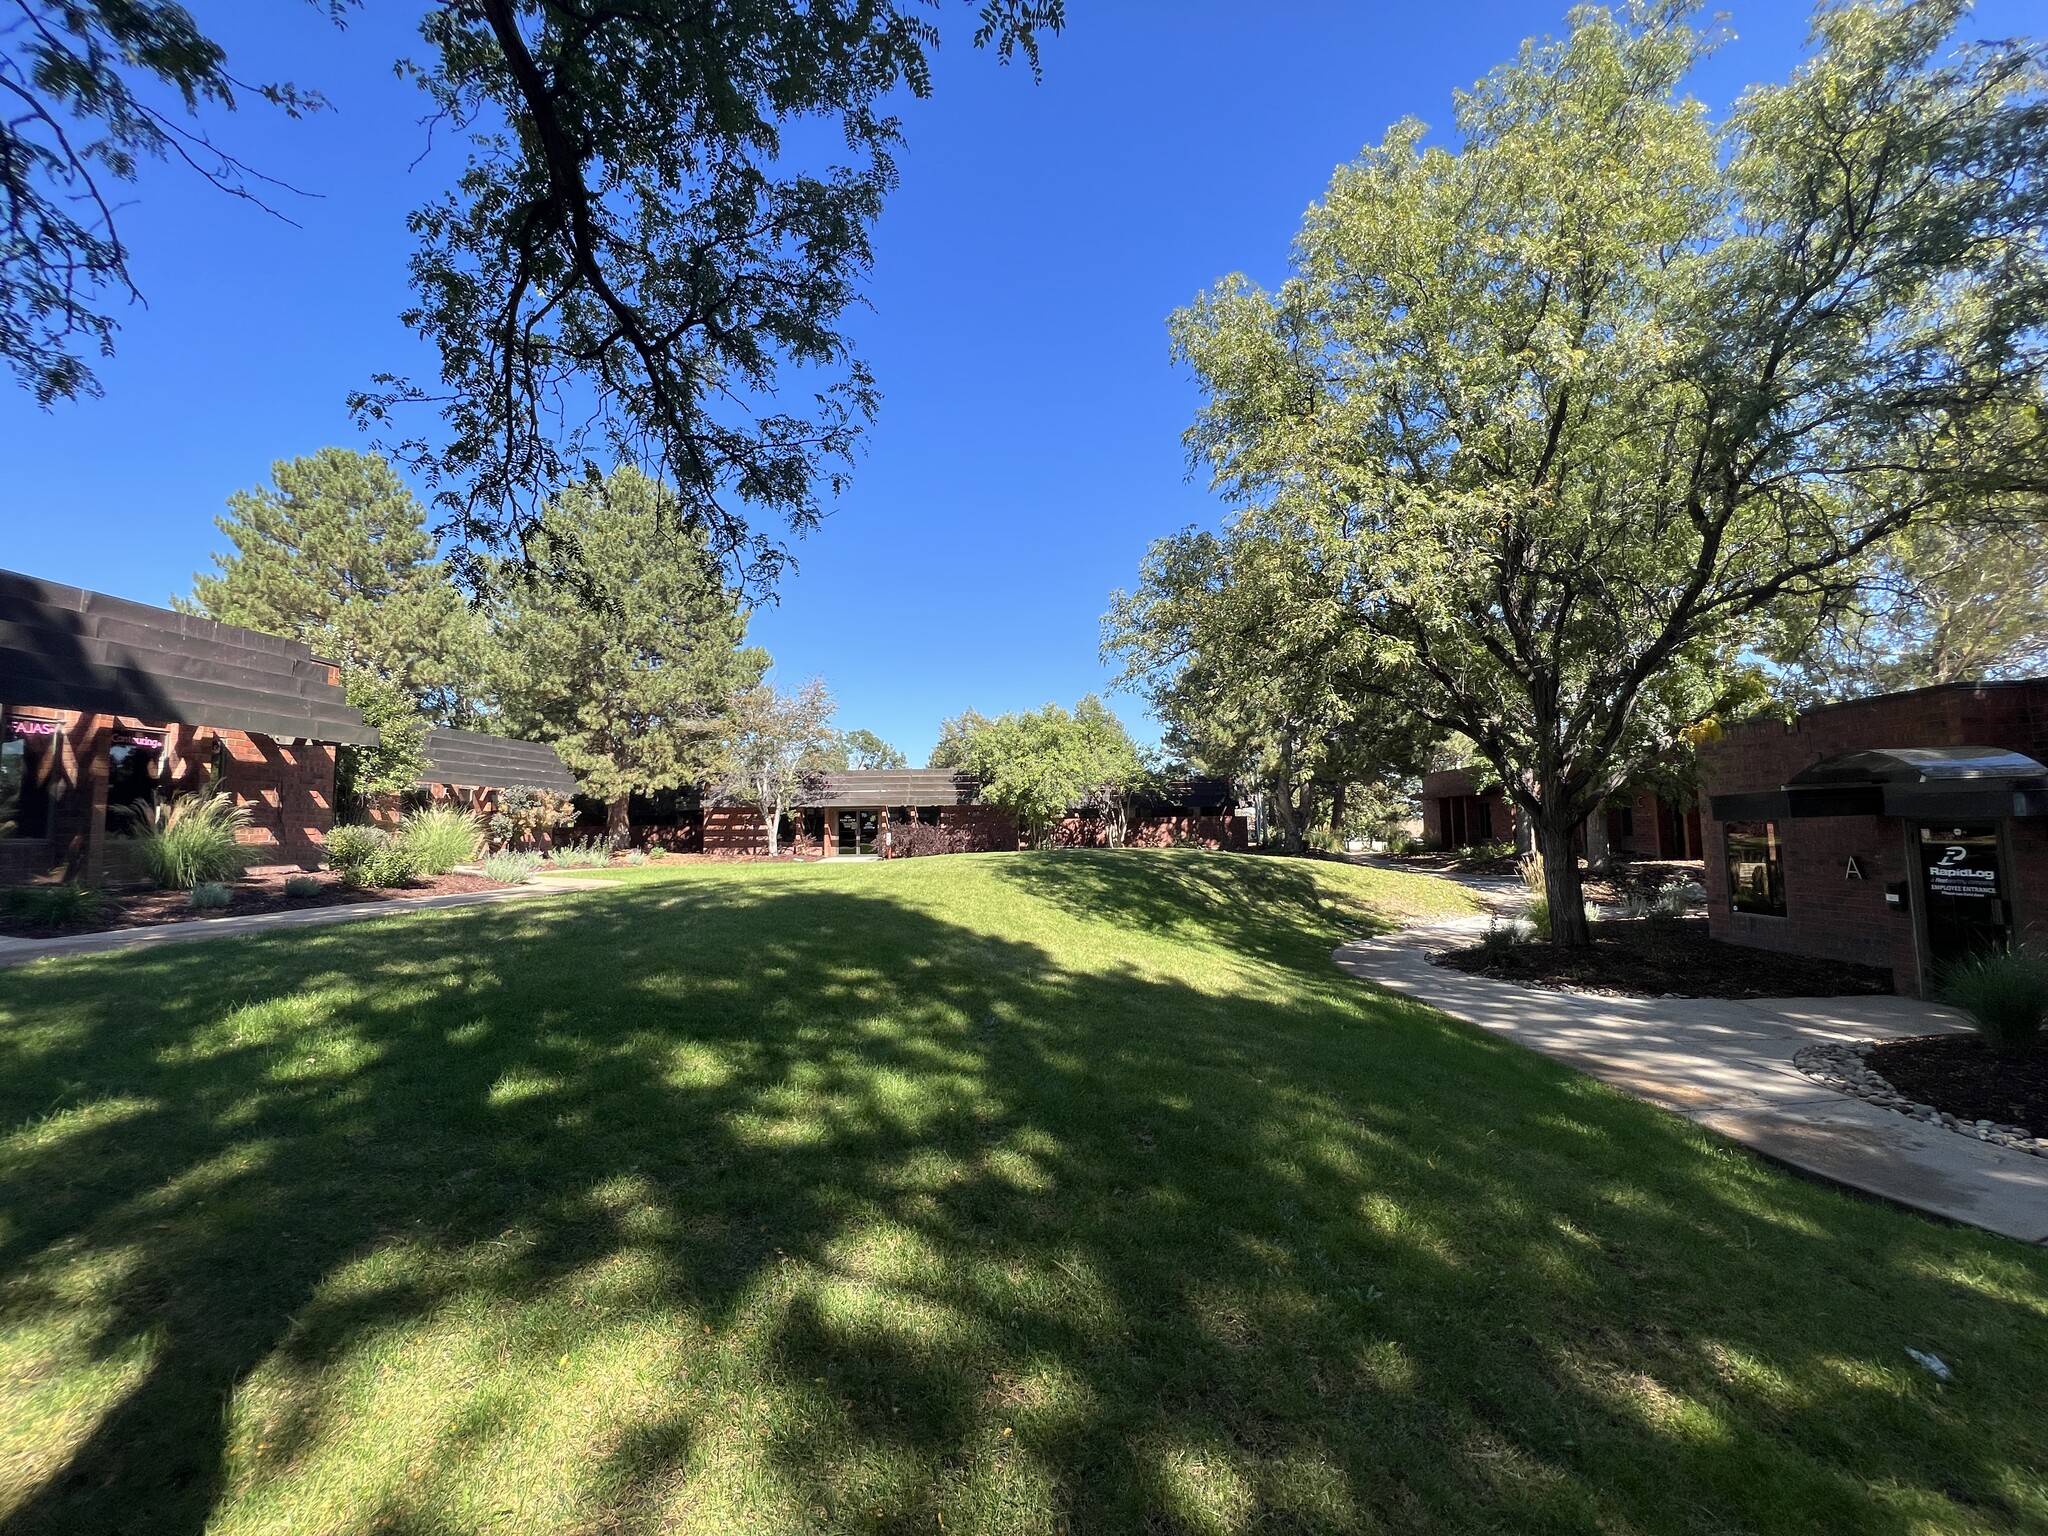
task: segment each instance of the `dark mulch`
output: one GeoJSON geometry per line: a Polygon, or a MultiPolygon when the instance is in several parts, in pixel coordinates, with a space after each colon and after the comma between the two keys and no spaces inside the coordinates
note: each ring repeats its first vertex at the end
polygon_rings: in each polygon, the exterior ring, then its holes
{"type": "Polygon", "coordinates": [[[1968,1120],[1988,1119],[2001,1125],[2021,1126],[2034,1136],[2048,1137],[2048,1050],[2038,1050],[2030,1057],[2018,1060],[1998,1055],[1978,1036],[1951,1034],[1910,1038],[1882,1043],[1865,1055],[1866,1064],[1912,1100],[1968,1120]]]}
{"type": "Polygon", "coordinates": [[[1581,879],[1585,898],[1598,904],[1613,906],[1629,895],[1653,896],[1667,884],[1680,881],[1692,884],[1704,884],[1704,863],[1698,860],[1651,860],[1629,861],[1616,860],[1607,870],[1585,873],[1581,879]]]}
{"type": "Polygon", "coordinates": [[[1615,995],[1743,998],[1890,994],[1894,988],[1890,970],[1724,944],[1709,938],[1705,917],[1670,920],[1613,920],[1594,924],[1594,944],[1587,950],[1559,951],[1546,941],[1466,948],[1432,955],[1433,962],[1459,971],[1532,986],[1615,995]]]}
{"type": "Polygon", "coordinates": [[[324,884],[318,894],[287,898],[282,887],[291,872],[264,870],[249,873],[233,884],[234,900],[227,908],[193,909],[186,891],[150,889],[106,892],[101,911],[90,921],[56,927],[34,924],[0,913],[0,936],[40,938],[306,908],[376,902],[501,888],[502,883],[476,876],[456,873],[420,879],[416,884],[389,890],[346,889],[330,875],[318,876],[324,884]]]}

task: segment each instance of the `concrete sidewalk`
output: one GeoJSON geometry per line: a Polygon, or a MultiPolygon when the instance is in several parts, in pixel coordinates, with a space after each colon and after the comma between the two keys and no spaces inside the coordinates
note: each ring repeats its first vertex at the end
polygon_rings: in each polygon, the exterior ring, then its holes
{"type": "Polygon", "coordinates": [[[0,969],[47,958],[109,952],[199,940],[241,936],[283,929],[321,926],[427,910],[490,904],[595,888],[593,884],[547,879],[499,889],[410,898],[401,898],[178,922],[44,939],[0,938],[0,969]]]}
{"type": "Polygon", "coordinates": [[[1345,971],[1529,1046],[1603,1082],[1680,1114],[1784,1164],[1874,1196],[2032,1243],[2048,1242],[2048,1160],[1932,1126],[1832,1090],[1797,1070],[1791,1058],[1805,1044],[1927,1034],[1966,1027],[1954,1011],[1897,996],[1754,1000],[1608,997],[1533,988],[1462,974],[1429,963],[1428,952],[1473,943],[1478,931],[1465,923],[1409,929],[1393,936],[1347,943],[1332,956],[1345,971]]]}

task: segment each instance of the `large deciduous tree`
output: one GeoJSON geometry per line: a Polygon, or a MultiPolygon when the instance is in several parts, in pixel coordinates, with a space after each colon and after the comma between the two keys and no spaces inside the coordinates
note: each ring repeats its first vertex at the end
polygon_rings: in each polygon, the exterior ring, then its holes
{"type": "Polygon", "coordinates": [[[1208,392],[1189,441],[1223,487],[1249,504],[1244,523],[1316,543],[1389,687],[1442,728],[1464,731],[1536,828],[1557,944],[1587,942],[1572,830],[1685,714],[1664,701],[1674,665],[1702,676],[1732,636],[1780,600],[1829,589],[1862,554],[1907,525],[1985,497],[2040,489],[2048,462],[2037,417],[2048,285],[2043,48],[2014,41],[1953,48],[1964,0],[1837,4],[1816,12],[1813,53],[1786,84],[1751,88],[1718,127],[1681,86],[1712,41],[1685,22],[1695,5],[1671,0],[1622,10],[1579,8],[1565,38],[1534,43],[1457,100],[1455,143],[1436,147],[1409,121],[1338,173],[1297,239],[1293,277],[1275,294],[1233,277],[1174,319],[1175,343],[1208,392]]]}
{"type": "Polygon", "coordinates": [[[1912,525],[1872,554],[1857,585],[1835,601],[1792,607],[1774,638],[1773,656],[1782,664],[1789,702],[1799,705],[1969,680],[2027,675],[2048,668],[2048,517],[2042,510],[2002,504],[1912,525]]]}
{"type": "Polygon", "coordinates": [[[273,463],[271,485],[234,493],[217,525],[234,549],[212,557],[216,572],[194,575],[192,597],[172,600],[183,611],[302,641],[343,668],[393,686],[425,717],[453,726],[472,723],[480,627],[439,556],[423,508],[384,458],[340,447],[273,463]]]}
{"type": "Polygon", "coordinates": [[[770,858],[780,855],[780,823],[819,771],[819,757],[833,742],[831,719],[836,705],[821,679],[814,678],[787,693],[764,681],[736,696],[712,786],[719,803],[754,807],[762,818],[770,858]]]}
{"type": "MultiPolygon", "coordinates": [[[[715,6],[687,0],[430,0],[420,21],[423,55],[402,65],[469,155],[452,188],[413,213],[415,305],[403,319],[438,351],[437,379],[382,375],[351,400],[361,419],[385,429],[409,405],[439,418],[396,430],[394,449],[435,485],[452,523],[484,544],[534,529],[548,498],[605,463],[632,462],[672,484],[683,520],[717,554],[764,583],[782,563],[781,526],[800,532],[820,516],[820,483],[836,487],[878,395],[840,322],[871,262],[870,232],[894,176],[901,125],[888,109],[895,92],[926,96],[938,30],[921,0],[731,0],[715,6]],[[842,147],[825,157],[785,156],[791,141],[842,147]]],[[[44,403],[97,389],[88,355],[111,351],[114,303],[137,292],[119,219],[120,188],[148,157],[181,156],[230,192],[261,199],[276,189],[205,140],[207,117],[252,92],[295,114],[323,103],[290,85],[239,86],[223,50],[176,0],[15,0],[16,23],[0,33],[0,282],[0,352],[44,403]]],[[[1037,63],[1039,36],[1063,25],[1063,0],[979,0],[974,42],[1037,63]]],[[[338,22],[353,0],[324,0],[338,22]]]]}
{"type": "Polygon", "coordinates": [[[556,498],[542,519],[533,562],[506,562],[499,571],[491,663],[492,691],[505,731],[551,743],[588,795],[606,803],[609,834],[620,839],[630,832],[630,795],[694,784],[716,764],[734,697],[757,682],[767,663],[764,652],[744,646],[748,615],[699,534],[683,526],[675,501],[660,484],[629,468],[596,482],[571,488],[556,498]]]}

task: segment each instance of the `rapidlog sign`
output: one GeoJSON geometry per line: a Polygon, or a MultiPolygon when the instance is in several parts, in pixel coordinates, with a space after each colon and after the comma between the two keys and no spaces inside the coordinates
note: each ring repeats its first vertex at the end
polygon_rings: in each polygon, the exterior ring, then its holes
{"type": "Polygon", "coordinates": [[[1961,842],[1930,846],[1926,872],[1927,889],[1934,895],[1970,898],[1996,898],[1999,893],[1995,850],[1990,848],[1973,848],[1961,842]]]}

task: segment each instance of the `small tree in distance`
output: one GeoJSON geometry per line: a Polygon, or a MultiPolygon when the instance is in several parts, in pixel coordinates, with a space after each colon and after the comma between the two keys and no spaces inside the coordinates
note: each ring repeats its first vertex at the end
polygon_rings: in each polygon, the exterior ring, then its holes
{"type": "Polygon", "coordinates": [[[1072,713],[1053,703],[1039,711],[1008,713],[990,720],[972,715],[972,725],[949,720],[933,765],[963,768],[981,781],[981,798],[1014,814],[1040,847],[1049,846],[1053,827],[1072,810],[1090,806],[1106,816],[1112,847],[1123,843],[1131,795],[1151,777],[1143,756],[1117,717],[1093,694],[1080,700],[1072,713]],[[942,751],[949,761],[937,762],[942,751]]]}
{"type": "Polygon", "coordinates": [[[780,852],[780,823],[809,781],[815,777],[817,756],[831,743],[834,702],[822,679],[814,678],[787,694],[764,682],[735,695],[728,718],[728,732],[712,789],[714,801],[723,805],[750,804],[758,808],[763,820],[770,858],[780,852]]]}

